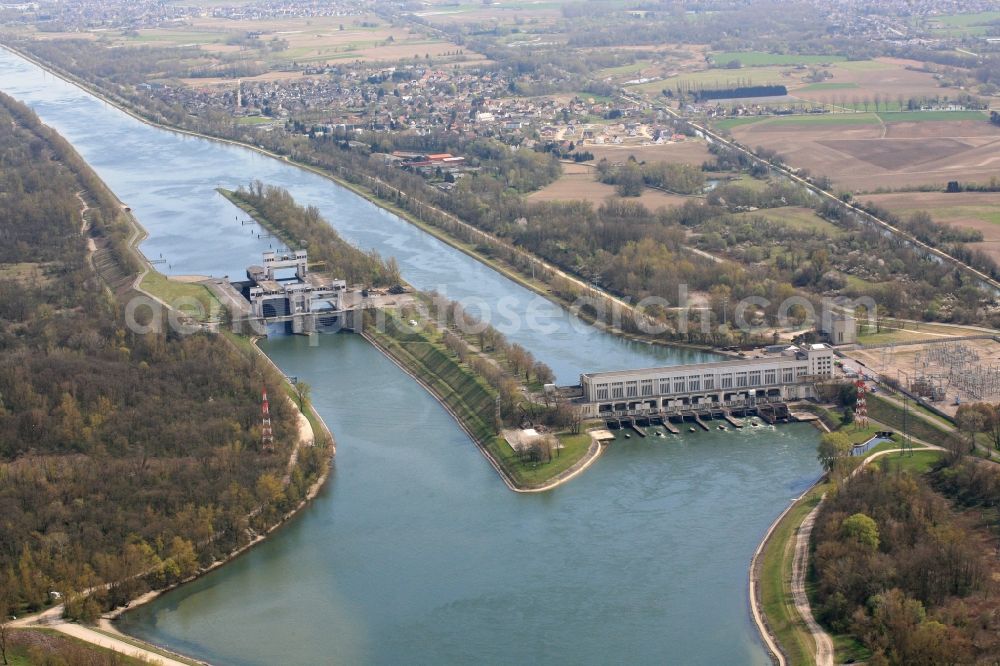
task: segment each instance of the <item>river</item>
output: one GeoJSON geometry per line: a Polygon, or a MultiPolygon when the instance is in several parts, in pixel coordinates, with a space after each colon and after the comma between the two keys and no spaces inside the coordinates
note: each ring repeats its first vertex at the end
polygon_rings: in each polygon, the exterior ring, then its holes
{"type": "MultiPolygon", "coordinates": [[[[748,614],[745,568],[768,523],[816,477],[815,430],[806,425],[687,434],[680,437],[621,440],[583,476],[549,494],[521,495],[510,492],[449,416],[412,380],[356,335],[319,336],[317,346],[302,338],[276,336],[262,346],[283,370],[311,383],[316,407],[337,436],[338,453],[330,483],[307,510],[260,546],[226,566],[126,615],[121,626],[135,635],[219,664],[422,663],[553,661],[563,663],[768,663],[748,614]]],[[[435,288],[456,299],[479,298],[507,334],[554,368],[560,382],[574,382],[579,372],[702,360],[705,354],[624,341],[580,324],[553,305],[385,211],[318,176],[245,149],[149,127],[9,53],[0,50],[0,89],[34,107],[41,119],[67,137],[151,234],[141,247],[150,258],[165,258],[164,273],[240,276],[270,244],[237,222],[237,211],[214,190],[259,180],[288,188],[300,203],[315,205],[348,241],[398,259],[405,279],[421,289],[435,288]]]]}

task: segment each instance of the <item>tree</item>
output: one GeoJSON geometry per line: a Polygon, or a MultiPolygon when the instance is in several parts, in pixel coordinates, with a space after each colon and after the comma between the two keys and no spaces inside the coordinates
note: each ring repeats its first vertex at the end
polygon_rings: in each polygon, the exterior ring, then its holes
{"type": "Polygon", "coordinates": [[[0,657],[5,666],[9,663],[7,655],[9,632],[7,623],[11,615],[11,597],[12,589],[8,582],[6,575],[0,570],[0,657]]]}
{"type": "Polygon", "coordinates": [[[616,193],[621,197],[637,197],[641,195],[644,187],[644,179],[641,167],[635,161],[630,159],[618,171],[615,177],[616,181],[616,193]]]}
{"type": "Polygon", "coordinates": [[[298,400],[300,410],[304,410],[304,403],[309,399],[311,392],[311,387],[308,383],[301,380],[297,380],[294,385],[298,400]]]}
{"type": "Polygon", "coordinates": [[[990,420],[989,433],[994,445],[997,450],[1000,450],[1000,403],[993,406],[993,413],[990,420]]]}
{"type": "Polygon", "coordinates": [[[550,367],[541,361],[536,361],[533,367],[533,373],[537,381],[543,384],[550,384],[554,382],[555,378],[554,374],[550,367]]]}
{"type": "Polygon", "coordinates": [[[845,538],[852,540],[869,550],[874,551],[878,550],[880,539],[877,525],[873,519],[865,514],[861,513],[856,513],[844,519],[841,526],[845,538]]]}
{"type": "Polygon", "coordinates": [[[985,403],[968,403],[960,406],[956,413],[955,421],[959,431],[965,433],[971,450],[975,444],[975,434],[982,432],[986,432],[995,414],[993,407],[985,403]]]}
{"type": "Polygon", "coordinates": [[[839,432],[825,433],[821,438],[817,452],[817,457],[826,472],[831,473],[840,468],[841,462],[850,455],[852,444],[848,437],[844,434],[839,432]]]}

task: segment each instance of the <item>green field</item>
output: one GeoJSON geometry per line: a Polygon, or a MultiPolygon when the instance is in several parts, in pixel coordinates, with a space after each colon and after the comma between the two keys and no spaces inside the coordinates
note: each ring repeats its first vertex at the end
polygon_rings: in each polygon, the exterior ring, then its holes
{"type": "Polygon", "coordinates": [[[202,285],[172,280],[155,270],[151,270],[146,274],[140,285],[143,289],[164,301],[169,305],[201,321],[207,321],[211,319],[219,312],[221,305],[208,288],[202,285]],[[195,302],[200,303],[201,309],[200,314],[195,302]]]}
{"type": "Polygon", "coordinates": [[[127,41],[137,43],[167,43],[179,45],[195,45],[217,43],[222,43],[228,38],[237,34],[217,31],[188,31],[164,29],[141,30],[137,35],[125,35],[121,36],[127,41]]]}
{"type": "Polygon", "coordinates": [[[744,82],[748,79],[753,85],[774,84],[792,85],[800,80],[790,74],[796,70],[788,67],[766,66],[743,70],[711,69],[681,74],[661,80],[637,85],[629,86],[630,90],[649,92],[658,92],[664,88],[675,89],[678,84],[685,86],[698,86],[706,88],[722,88],[735,85],[737,81],[744,82]]]}
{"type": "Polygon", "coordinates": [[[931,21],[933,31],[939,35],[944,35],[956,37],[965,36],[985,36],[989,27],[996,22],[1000,21],[1000,11],[988,11],[984,12],[934,17],[931,21]]]}
{"type": "Polygon", "coordinates": [[[594,75],[599,78],[613,77],[633,74],[650,65],[652,61],[648,60],[640,60],[633,63],[616,67],[612,67],[598,70],[594,72],[594,75]]]}
{"type": "MultiPolygon", "coordinates": [[[[765,123],[770,126],[805,125],[851,125],[878,124],[880,119],[886,123],[907,122],[985,120],[987,115],[980,111],[924,111],[902,112],[866,112],[860,111],[843,113],[809,114],[782,116],[761,116],[732,118],[714,122],[712,126],[723,130],[754,123],[765,123]]],[[[899,106],[894,101],[892,106],[899,106]]]]}
{"type": "Polygon", "coordinates": [[[806,92],[815,91],[834,90],[855,89],[859,87],[857,83],[851,82],[841,82],[839,83],[829,82],[827,83],[814,83],[798,89],[797,92],[806,92]]]}
{"type": "Polygon", "coordinates": [[[802,230],[819,231],[831,236],[837,235],[841,232],[836,226],[820,217],[811,208],[793,207],[783,207],[766,209],[750,212],[739,213],[733,217],[747,219],[758,217],[763,217],[769,220],[781,223],[795,229],[802,230]]]}
{"type": "Polygon", "coordinates": [[[713,126],[721,130],[727,130],[731,128],[763,121],[769,119],[769,116],[758,116],[756,117],[740,117],[727,119],[713,122],[713,126]]]}
{"type": "Polygon", "coordinates": [[[838,55],[815,55],[777,54],[758,51],[751,51],[747,52],[722,52],[710,54],[716,64],[723,66],[730,61],[737,60],[745,67],[754,67],[776,65],[814,65],[837,62],[846,61],[847,57],[838,55]]]}
{"type": "Polygon", "coordinates": [[[589,449],[591,439],[588,433],[558,435],[563,449],[547,463],[534,464],[522,462],[502,437],[494,437],[486,447],[504,466],[518,484],[525,487],[540,486],[567,469],[582,458],[589,449]]]}

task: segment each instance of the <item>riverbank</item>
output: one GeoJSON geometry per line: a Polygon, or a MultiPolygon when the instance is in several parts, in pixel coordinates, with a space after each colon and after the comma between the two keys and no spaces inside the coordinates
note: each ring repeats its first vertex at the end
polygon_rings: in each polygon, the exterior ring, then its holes
{"type": "MultiPolygon", "coordinates": [[[[584,322],[607,333],[630,340],[664,347],[721,353],[711,346],[676,340],[665,340],[655,335],[626,330],[617,325],[620,316],[611,316],[610,323],[590,314],[580,305],[589,300],[597,300],[609,311],[618,311],[638,321],[647,317],[635,308],[631,303],[571,274],[543,259],[422,201],[413,200],[424,210],[428,210],[489,247],[500,250],[525,261],[532,270],[520,269],[509,262],[481,251],[477,243],[465,240],[382,197],[373,189],[354,182],[331,171],[264,148],[259,145],[171,125],[152,119],[126,101],[109,97],[108,93],[90,82],[41,60],[9,44],[0,44],[5,49],[92,95],[131,117],[153,127],[180,134],[241,147],[292,165],[329,180],[402,219],[529,290],[556,304],[584,322]],[[560,286],[570,288],[573,293],[561,294],[560,286]]],[[[341,167],[343,174],[365,179],[375,187],[395,194],[399,200],[408,198],[406,194],[374,177],[363,173],[352,173],[341,167]]]]}
{"type": "MultiPolygon", "coordinates": [[[[774,662],[778,664],[822,663],[828,666],[835,661],[835,652],[840,651],[850,653],[849,658],[856,658],[857,645],[848,637],[828,635],[814,619],[806,591],[808,566],[810,530],[807,521],[816,514],[826,494],[835,487],[825,474],[809,489],[795,500],[782,512],[765,533],[752,558],[749,573],[749,587],[752,618],[774,662]]],[[[885,442],[858,458],[853,474],[875,459],[902,450],[885,442]]],[[[889,430],[901,415],[901,408],[898,415],[885,413],[887,425],[873,420],[861,437],[866,437],[879,429],[889,430]]],[[[913,450],[940,451],[941,447],[911,436],[916,445],[913,450]]],[[[816,410],[824,424],[833,423],[831,414],[820,408],[816,410]]],[[[946,437],[947,432],[929,432],[924,435],[946,437]]]]}
{"type": "MultiPolygon", "coordinates": [[[[386,334],[369,328],[361,332],[365,339],[426,390],[445,409],[477,447],[510,490],[521,493],[533,493],[549,491],[573,479],[591,466],[607,448],[592,436],[587,448],[577,460],[567,459],[564,468],[538,482],[532,482],[525,479],[518,468],[522,465],[513,455],[505,457],[499,448],[507,445],[497,432],[495,426],[485,422],[463,396],[458,395],[448,380],[413,355],[386,334]]],[[[495,396],[487,395],[487,407],[492,407],[495,396]]],[[[461,368],[455,363],[454,372],[462,372],[461,368]]],[[[433,344],[425,341],[424,347],[433,344]]],[[[550,460],[546,465],[554,465],[550,460]]]]}

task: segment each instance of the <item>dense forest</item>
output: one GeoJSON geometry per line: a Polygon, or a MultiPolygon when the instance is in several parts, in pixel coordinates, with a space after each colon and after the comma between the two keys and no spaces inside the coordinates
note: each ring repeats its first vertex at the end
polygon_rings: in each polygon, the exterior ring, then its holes
{"type": "Polygon", "coordinates": [[[284,483],[290,449],[297,438],[293,405],[281,397],[283,382],[264,361],[220,337],[201,333],[183,337],[169,330],[138,335],[126,326],[123,312],[138,265],[127,244],[133,228],[120,205],[66,142],[40,123],[30,110],[8,97],[0,98],[0,175],[4,203],[0,218],[0,371],[0,616],[40,609],[53,601],[52,590],[64,595],[68,615],[88,619],[149,589],[178,581],[248,541],[296,503],[327,462],[329,451],[321,445],[301,452],[299,466],[284,483]],[[260,396],[265,387],[270,393],[276,445],[261,450],[260,396]],[[91,259],[99,253],[116,264],[117,283],[102,281],[91,259]]]}
{"type": "Polygon", "coordinates": [[[814,531],[814,564],[818,618],[834,632],[852,634],[873,653],[867,664],[930,664],[995,663],[1000,656],[1000,584],[991,572],[995,569],[996,535],[991,532],[1000,500],[1000,468],[978,459],[952,459],[925,476],[899,471],[883,471],[874,464],[831,493],[821,509],[814,531]]]}

